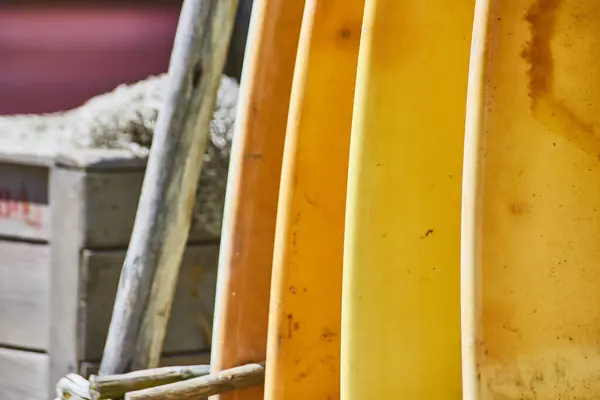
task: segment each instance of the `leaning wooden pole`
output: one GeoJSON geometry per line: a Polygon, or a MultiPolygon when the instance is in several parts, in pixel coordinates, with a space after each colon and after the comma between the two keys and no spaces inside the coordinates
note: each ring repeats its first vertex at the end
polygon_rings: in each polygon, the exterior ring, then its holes
{"type": "Polygon", "coordinates": [[[122,270],[108,335],[100,368],[100,375],[124,373],[131,369],[155,368],[158,364],[170,313],[180,265],[188,235],[191,215],[217,93],[222,74],[238,0],[184,0],[169,67],[167,91],[158,118],[130,243],[122,270]]]}

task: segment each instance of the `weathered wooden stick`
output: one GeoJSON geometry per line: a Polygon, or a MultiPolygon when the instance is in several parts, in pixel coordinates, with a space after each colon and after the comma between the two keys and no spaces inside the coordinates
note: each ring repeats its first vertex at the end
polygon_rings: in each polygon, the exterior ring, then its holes
{"type": "Polygon", "coordinates": [[[136,371],[124,374],[96,376],[98,375],[91,375],[89,379],[90,385],[90,392],[93,400],[110,399],[122,398],[127,392],[139,390],[186,380],[206,375],[210,372],[210,365],[196,365],[194,366],[180,366],[166,367],[136,371]]]}
{"type": "Polygon", "coordinates": [[[158,366],[182,256],[189,231],[191,214],[213,112],[238,0],[185,0],[183,4],[168,73],[168,86],[158,118],[130,243],[122,270],[111,322],[100,368],[100,375],[115,374],[158,366]]]}
{"type": "Polygon", "coordinates": [[[130,392],[125,395],[125,400],[197,400],[203,397],[214,395],[259,384],[264,381],[264,363],[262,364],[250,364],[221,371],[221,372],[166,385],[130,392]]]}

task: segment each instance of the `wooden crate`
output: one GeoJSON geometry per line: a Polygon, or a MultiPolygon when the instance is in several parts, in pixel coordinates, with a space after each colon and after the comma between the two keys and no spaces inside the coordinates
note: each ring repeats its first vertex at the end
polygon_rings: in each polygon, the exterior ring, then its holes
{"type": "MultiPolygon", "coordinates": [[[[85,375],[95,370],[101,357],[111,315],[120,272],[131,232],[141,188],[146,160],[129,158],[117,151],[82,151],[67,157],[49,158],[0,154],[0,400],[38,400],[53,399],[55,383],[66,373],[75,372],[85,375]]],[[[191,231],[182,267],[164,350],[164,364],[205,362],[209,351],[219,246],[217,238],[195,225],[191,231]]]]}

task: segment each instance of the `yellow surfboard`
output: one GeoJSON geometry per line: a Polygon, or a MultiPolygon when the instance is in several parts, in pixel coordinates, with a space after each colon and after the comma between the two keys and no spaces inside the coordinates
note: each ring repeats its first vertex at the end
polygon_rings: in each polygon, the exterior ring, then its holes
{"type": "Polygon", "coordinates": [[[516,1],[478,1],[473,40],[473,60],[470,79],[465,150],[462,259],[463,275],[463,322],[465,399],[600,399],[600,189],[600,3],[594,0],[516,1]]]}
{"type": "Polygon", "coordinates": [[[360,49],[350,155],[344,267],[341,396],[344,400],[382,399],[461,400],[460,294],[460,226],[462,158],[470,44],[474,7],[474,0],[440,0],[424,1],[392,0],[367,0],[360,49]]]}
{"type": "MultiPolygon", "coordinates": [[[[269,299],[277,206],[285,134],[294,67],[305,0],[254,0],[238,108],[238,113],[230,165],[219,264],[211,362],[211,367],[214,372],[251,362],[262,362],[266,356],[269,299]]],[[[257,386],[230,392],[219,396],[224,400],[263,400],[263,386],[257,386]]]]}
{"type": "Polygon", "coordinates": [[[268,337],[265,400],[300,399],[339,399],[339,373],[341,297],[345,198],[354,88],[364,0],[307,0],[302,25],[289,114],[277,220],[268,337]]]}

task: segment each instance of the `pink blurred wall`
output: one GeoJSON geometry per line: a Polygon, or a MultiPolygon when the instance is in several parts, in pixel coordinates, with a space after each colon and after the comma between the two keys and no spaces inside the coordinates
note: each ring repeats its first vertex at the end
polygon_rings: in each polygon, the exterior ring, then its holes
{"type": "Polygon", "coordinates": [[[120,83],[137,81],[150,75],[167,71],[173,41],[179,16],[180,4],[171,5],[131,6],[106,5],[100,6],[1,6],[0,11],[0,114],[53,112],[78,106],[91,97],[110,90],[120,83]]]}

